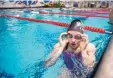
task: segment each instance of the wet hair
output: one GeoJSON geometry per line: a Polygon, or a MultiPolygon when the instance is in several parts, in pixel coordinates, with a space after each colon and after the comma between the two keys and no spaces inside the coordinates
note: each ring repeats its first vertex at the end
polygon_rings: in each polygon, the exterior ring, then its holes
{"type": "Polygon", "coordinates": [[[80,33],[84,33],[84,30],[83,25],[81,21],[77,19],[78,20],[73,20],[67,30],[68,31],[72,30],[82,32],[80,33]]]}

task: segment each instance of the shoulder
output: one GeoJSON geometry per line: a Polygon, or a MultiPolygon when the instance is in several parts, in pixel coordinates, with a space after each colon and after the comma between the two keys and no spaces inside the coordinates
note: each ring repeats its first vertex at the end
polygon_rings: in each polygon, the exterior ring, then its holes
{"type": "Polygon", "coordinates": [[[88,43],[87,48],[86,46],[87,51],[96,51],[96,48],[94,44],[92,43],[88,43]]]}

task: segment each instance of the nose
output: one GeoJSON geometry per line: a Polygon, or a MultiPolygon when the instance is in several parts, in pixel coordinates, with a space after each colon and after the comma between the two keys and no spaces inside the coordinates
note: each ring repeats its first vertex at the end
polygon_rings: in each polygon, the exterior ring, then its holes
{"type": "Polygon", "coordinates": [[[75,38],[71,38],[71,41],[72,43],[76,41],[76,39],[75,38]]]}

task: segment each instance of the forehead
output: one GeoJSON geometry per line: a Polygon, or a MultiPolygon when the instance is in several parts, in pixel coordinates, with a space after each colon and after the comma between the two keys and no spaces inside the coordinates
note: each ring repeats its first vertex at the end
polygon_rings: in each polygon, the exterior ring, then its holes
{"type": "Polygon", "coordinates": [[[80,34],[82,35],[83,34],[78,31],[74,31],[72,30],[67,32],[73,35],[80,34]]]}

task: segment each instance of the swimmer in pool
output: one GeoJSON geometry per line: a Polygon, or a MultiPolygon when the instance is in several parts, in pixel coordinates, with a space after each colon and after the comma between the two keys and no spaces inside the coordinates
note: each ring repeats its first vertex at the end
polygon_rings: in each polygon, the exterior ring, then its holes
{"type": "Polygon", "coordinates": [[[59,38],[59,42],[55,45],[53,50],[51,54],[49,56],[45,61],[45,67],[49,67],[55,64],[61,54],[63,55],[64,64],[63,69],[61,73],[58,77],[59,78],[85,78],[89,73],[90,71],[91,73],[93,66],[94,68],[95,62],[95,55],[96,49],[94,44],[90,43],[89,44],[88,35],[84,34],[84,31],[82,22],[79,20],[73,20],[67,30],[67,32],[61,33],[59,38]]]}

